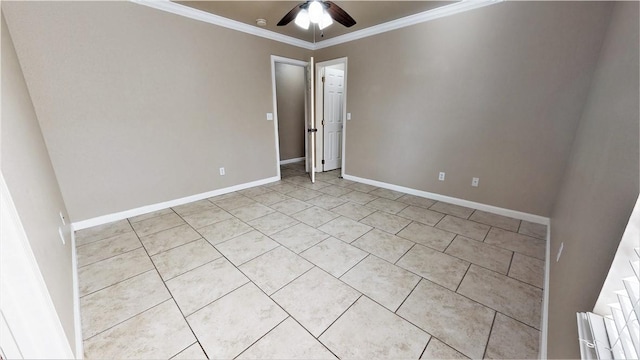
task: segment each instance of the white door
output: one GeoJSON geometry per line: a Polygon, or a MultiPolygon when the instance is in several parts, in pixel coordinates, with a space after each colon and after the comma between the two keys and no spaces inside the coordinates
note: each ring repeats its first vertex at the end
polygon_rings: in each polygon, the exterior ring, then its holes
{"type": "Polygon", "coordinates": [[[317,130],[315,120],[315,93],[313,69],[314,69],[314,60],[312,56],[306,68],[307,84],[307,95],[306,99],[307,119],[307,156],[306,160],[307,164],[307,170],[309,173],[312,183],[315,183],[315,163],[316,135],[317,130]]]}
{"type": "Polygon", "coordinates": [[[323,171],[327,171],[340,168],[342,160],[342,145],[343,123],[344,87],[344,71],[336,69],[326,68],[324,79],[324,107],[323,112],[324,116],[323,123],[323,148],[324,162],[323,171]]]}

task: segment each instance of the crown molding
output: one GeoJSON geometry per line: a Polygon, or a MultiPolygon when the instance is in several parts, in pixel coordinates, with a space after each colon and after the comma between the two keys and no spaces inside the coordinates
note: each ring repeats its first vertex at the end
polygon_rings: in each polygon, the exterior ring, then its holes
{"type": "Polygon", "coordinates": [[[253,35],[280,42],[310,50],[315,50],[314,44],[306,41],[250,25],[186,6],[166,0],[130,0],[131,2],[178,15],[212,24],[253,35]]]}
{"type": "Polygon", "coordinates": [[[332,38],[316,43],[313,50],[316,50],[333,46],[360,39],[367,37],[402,28],[433,20],[495,4],[504,0],[464,0],[459,2],[411,15],[398,19],[332,38]]]}
{"type": "Polygon", "coordinates": [[[466,0],[391,21],[315,43],[313,43],[250,25],[183,5],[167,0],[129,0],[134,3],[204,22],[268,39],[310,50],[318,50],[394,30],[452,15],[499,3],[504,0],[466,0]]]}

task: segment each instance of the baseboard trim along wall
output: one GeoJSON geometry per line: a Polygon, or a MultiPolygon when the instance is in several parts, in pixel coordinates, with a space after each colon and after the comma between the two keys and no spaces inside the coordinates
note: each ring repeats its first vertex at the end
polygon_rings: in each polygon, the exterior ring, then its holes
{"type": "Polygon", "coordinates": [[[547,224],[546,246],[545,257],[546,261],[545,262],[544,285],[543,295],[542,314],[541,328],[539,352],[539,359],[547,359],[548,329],[548,318],[549,296],[550,267],[550,245],[551,229],[550,231],[551,224],[547,224]]]}
{"type": "Polygon", "coordinates": [[[360,177],[344,174],[342,178],[349,180],[367,184],[391,190],[398,191],[413,195],[450,203],[509,217],[545,225],[547,226],[545,258],[545,268],[543,297],[540,342],[539,353],[539,359],[547,359],[548,315],[549,291],[548,292],[550,273],[550,219],[541,216],[517,211],[484,204],[438,194],[423,191],[360,177]]]}
{"type": "MultiPolygon", "coordinates": [[[[419,190],[374,180],[344,174],[342,178],[349,180],[439,201],[445,202],[531,222],[546,225],[547,227],[545,272],[539,355],[541,359],[546,358],[547,348],[548,322],[548,309],[549,295],[548,290],[550,266],[550,219],[541,216],[466,200],[419,190]]],[[[80,317],[77,271],[77,261],[75,249],[75,238],[74,231],[104,224],[196,201],[270,183],[280,180],[280,176],[276,176],[211,191],[165,202],[145,206],[116,213],[72,223],[72,242],[73,250],[72,257],[74,272],[74,306],[76,326],[76,344],[77,358],[82,359],[83,351],[80,317]]],[[[306,158],[295,158],[282,161],[279,163],[284,164],[302,161],[306,158]]]]}
{"type": "Polygon", "coordinates": [[[434,200],[446,202],[452,204],[471,208],[517,219],[545,225],[549,225],[550,219],[546,217],[508,209],[498,207],[457,198],[419,190],[378,181],[344,174],[342,178],[349,180],[354,181],[387,189],[401,192],[434,200]]]}
{"type": "Polygon", "coordinates": [[[293,163],[301,162],[305,161],[306,158],[304,157],[300,157],[298,158],[294,158],[280,161],[280,165],[283,165],[293,163]]]}
{"type": "Polygon", "coordinates": [[[73,224],[71,224],[71,236],[72,258],[72,276],[73,296],[74,302],[73,306],[74,310],[74,322],[75,332],[76,350],[75,359],[81,360],[84,359],[83,339],[81,321],[80,302],[79,289],[78,272],[76,246],[75,231],[73,224]]]}
{"type": "Polygon", "coordinates": [[[160,210],[189,203],[200,200],[233,192],[270,183],[281,180],[279,176],[272,177],[228,187],[177,199],[145,206],[111,214],[101,216],[72,223],[73,231],[80,230],[108,223],[160,210]]]}

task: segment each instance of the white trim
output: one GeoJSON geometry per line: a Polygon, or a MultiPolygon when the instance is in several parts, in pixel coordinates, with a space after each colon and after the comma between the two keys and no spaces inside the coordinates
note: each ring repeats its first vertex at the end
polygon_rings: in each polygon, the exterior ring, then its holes
{"type": "MultiPolygon", "coordinates": [[[[277,98],[276,80],[275,69],[275,64],[278,63],[287,64],[307,68],[308,62],[274,55],[271,55],[270,60],[272,84],[273,120],[275,138],[276,160],[277,175],[279,181],[281,178],[281,172],[280,165],[283,163],[280,161],[279,138],[278,123],[277,98]]],[[[305,131],[305,140],[306,138],[306,129],[305,131]]],[[[306,81],[306,75],[305,77],[305,83],[306,81]]]]}
{"type": "Polygon", "coordinates": [[[539,357],[541,359],[547,359],[548,327],[549,290],[550,272],[550,253],[551,225],[550,222],[547,226],[546,244],[545,255],[545,266],[543,298],[541,327],[539,357]]]}
{"type": "Polygon", "coordinates": [[[639,261],[634,249],[639,246],[640,234],[640,197],[638,197],[630,214],[623,233],[619,241],[616,252],[609,269],[592,312],[601,316],[606,317],[611,316],[611,303],[620,303],[616,292],[621,290],[626,294],[622,280],[626,278],[634,276],[634,272],[630,262],[639,261]]]}
{"type": "Polygon", "coordinates": [[[313,50],[321,49],[379,34],[398,29],[456,14],[495,4],[503,0],[464,0],[455,3],[401,18],[396,20],[391,21],[353,32],[322,41],[316,44],[313,50]]]}
{"type": "Polygon", "coordinates": [[[465,0],[391,21],[329,39],[313,43],[233,20],[183,5],[167,0],[129,0],[134,3],[193,19],[272,40],[310,50],[317,50],[398,29],[452,15],[499,3],[504,0],[465,0]]]}
{"type": "MultiPolygon", "coordinates": [[[[344,82],[343,86],[344,88],[343,109],[342,107],[343,115],[343,126],[342,143],[341,176],[343,176],[345,172],[346,154],[346,146],[347,116],[346,118],[347,109],[348,63],[348,57],[343,57],[325,61],[316,64],[316,69],[318,88],[324,97],[324,87],[321,79],[324,75],[324,68],[335,65],[344,65],[344,82]]],[[[323,168],[316,172],[324,172],[324,166],[323,168]]],[[[324,147],[324,133],[322,138],[324,147]]],[[[323,99],[323,108],[324,106],[324,98],[323,99]]],[[[321,113],[323,115],[324,108],[321,113]]]]}
{"type": "Polygon", "coordinates": [[[401,186],[378,181],[344,174],[344,179],[350,180],[383,188],[439,201],[447,202],[451,204],[462,206],[513,218],[549,226],[550,219],[546,217],[494,206],[434,193],[424,191],[401,186]]]}
{"type": "Polygon", "coordinates": [[[280,165],[283,165],[288,164],[301,162],[305,161],[305,157],[300,157],[298,158],[293,158],[285,160],[281,160],[280,163],[280,165]]]}
{"type": "Polygon", "coordinates": [[[281,180],[279,176],[276,176],[251,182],[236,185],[229,187],[189,196],[177,199],[145,206],[111,214],[101,216],[72,223],[73,229],[76,231],[136,216],[141,215],[160,210],[185,204],[192,202],[241,190],[270,183],[281,180]]]}
{"type": "Polygon", "coordinates": [[[73,281],[74,319],[75,332],[76,352],[75,359],[84,359],[84,354],[82,330],[81,320],[79,288],[77,259],[75,231],[73,224],[70,227],[71,236],[72,258],[72,277],[73,281]]]}
{"type": "Polygon", "coordinates": [[[0,310],[4,317],[22,357],[29,359],[33,358],[64,359],[73,358],[74,355],[35,257],[4,177],[0,173],[0,220],[1,226],[0,259],[0,310]]]}
{"type": "Polygon", "coordinates": [[[219,26],[238,31],[268,39],[291,45],[310,50],[312,50],[316,47],[312,43],[289,36],[281,34],[268,30],[260,28],[237,21],[196,9],[167,0],[130,0],[131,2],[163,11],[219,26]]]}

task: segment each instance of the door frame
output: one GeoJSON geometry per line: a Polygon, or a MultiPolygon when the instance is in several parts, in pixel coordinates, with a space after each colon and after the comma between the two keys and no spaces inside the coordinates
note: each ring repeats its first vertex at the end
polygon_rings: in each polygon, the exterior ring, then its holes
{"type": "MultiPolygon", "coordinates": [[[[309,63],[305,61],[283,57],[281,56],[271,55],[270,60],[271,67],[272,89],[273,122],[274,126],[275,140],[276,159],[277,177],[281,180],[279,141],[278,121],[277,102],[275,67],[276,63],[286,64],[290,65],[299,66],[306,68],[309,63]]],[[[305,139],[305,162],[306,164],[307,152],[307,135],[308,122],[306,109],[308,105],[305,96],[305,131],[303,135],[305,139]]],[[[307,78],[305,75],[304,79],[306,88],[308,87],[307,78]]],[[[308,169],[309,164],[306,165],[308,169]]]]}
{"type": "MultiPolygon", "coordinates": [[[[324,68],[330,66],[342,64],[344,65],[344,99],[342,112],[343,112],[342,150],[341,169],[340,176],[343,177],[345,173],[346,155],[346,137],[348,119],[347,118],[348,68],[348,57],[343,57],[316,63],[316,104],[319,96],[324,96],[324,86],[322,82],[322,76],[324,76],[324,68]]],[[[316,106],[316,119],[323,119],[324,103],[324,98],[323,101],[323,106],[316,106]]],[[[323,128],[322,145],[324,149],[324,126],[323,128]]],[[[324,166],[316,166],[317,169],[323,170],[324,166]]],[[[316,159],[316,163],[321,160],[316,159]]],[[[316,153],[318,153],[317,148],[316,144],[316,153]]],[[[317,138],[316,141],[318,143],[317,138]]]]}
{"type": "MultiPolygon", "coordinates": [[[[58,359],[83,358],[82,353],[74,354],[72,350],[54,304],[34,255],[25,230],[3,175],[0,172],[0,208],[1,236],[0,287],[3,299],[0,303],[0,345],[4,358],[43,358],[58,359]]],[[[80,328],[75,328],[76,335],[80,334],[80,328]]],[[[80,344],[76,344],[76,350],[82,349],[80,344]]],[[[76,321],[73,326],[79,326],[76,321]]]]}

